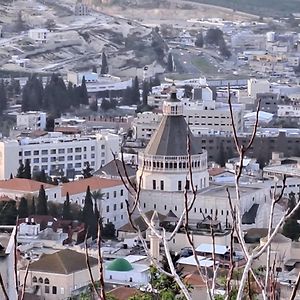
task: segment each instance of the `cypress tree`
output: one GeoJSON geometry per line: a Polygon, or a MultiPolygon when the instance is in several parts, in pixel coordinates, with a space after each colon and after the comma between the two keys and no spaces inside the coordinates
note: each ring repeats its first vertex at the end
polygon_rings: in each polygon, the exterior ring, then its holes
{"type": "Polygon", "coordinates": [[[36,211],[35,198],[34,197],[32,198],[31,209],[30,214],[32,215],[36,215],[36,211]]]}
{"type": "Polygon", "coordinates": [[[81,86],[81,103],[87,105],[89,103],[88,100],[88,95],[87,91],[86,84],[85,76],[83,76],[81,86]]]}
{"type": "Polygon", "coordinates": [[[105,52],[103,52],[102,55],[102,61],[100,74],[108,74],[109,68],[108,70],[108,65],[107,58],[105,52]]]}
{"type": "Polygon", "coordinates": [[[7,106],[7,93],[5,84],[3,78],[0,82],[0,113],[1,115],[6,108],[7,106]]]}
{"type": "Polygon", "coordinates": [[[132,104],[136,104],[136,105],[140,104],[140,97],[139,84],[138,77],[136,76],[133,83],[132,92],[132,104]]]}
{"type": "Polygon", "coordinates": [[[21,161],[19,164],[19,169],[18,167],[16,178],[24,178],[24,172],[25,170],[23,162],[21,161]]]}
{"type": "Polygon", "coordinates": [[[31,171],[30,160],[28,159],[25,160],[24,173],[24,177],[22,178],[31,179],[31,171]]]}
{"type": "Polygon", "coordinates": [[[43,185],[41,185],[38,196],[38,200],[36,210],[37,215],[46,215],[48,214],[47,199],[45,191],[43,185]]]}
{"type": "Polygon", "coordinates": [[[167,70],[168,72],[172,72],[174,71],[173,64],[173,57],[171,53],[168,54],[167,65],[167,70]]]}
{"type": "Polygon", "coordinates": [[[92,196],[90,190],[90,186],[88,186],[86,192],[83,210],[82,211],[82,221],[84,222],[86,230],[88,230],[88,236],[90,236],[95,232],[94,215],[93,205],[92,196]]]}
{"type": "Polygon", "coordinates": [[[29,216],[29,212],[28,203],[26,198],[22,197],[20,201],[20,203],[18,209],[18,214],[19,218],[25,218],[29,216]]]}
{"type": "Polygon", "coordinates": [[[71,220],[72,218],[70,208],[70,202],[69,193],[67,192],[66,196],[66,200],[64,201],[63,208],[63,219],[67,220],[71,220]]]}
{"type": "Polygon", "coordinates": [[[149,85],[148,81],[144,80],[143,82],[142,93],[142,103],[145,108],[148,104],[149,87],[149,85]]]}
{"type": "Polygon", "coordinates": [[[196,47],[202,48],[204,45],[204,40],[203,33],[201,32],[199,32],[196,37],[195,44],[196,47]]]}

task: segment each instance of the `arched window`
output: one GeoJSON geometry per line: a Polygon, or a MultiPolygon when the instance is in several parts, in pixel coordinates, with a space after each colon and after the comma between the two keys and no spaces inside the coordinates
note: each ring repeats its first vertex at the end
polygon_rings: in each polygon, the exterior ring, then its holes
{"type": "Polygon", "coordinates": [[[35,284],[37,281],[37,277],[34,276],[32,280],[35,284]]]}
{"type": "Polygon", "coordinates": [[[47,277],[44,282],[46,284],[50,284],[49,279],[47,277]]]}
{"type": "Polygon", "coordinates": [[[43,283],[43,280],[40,276],[39,281],[39,283],[43,283]]]}

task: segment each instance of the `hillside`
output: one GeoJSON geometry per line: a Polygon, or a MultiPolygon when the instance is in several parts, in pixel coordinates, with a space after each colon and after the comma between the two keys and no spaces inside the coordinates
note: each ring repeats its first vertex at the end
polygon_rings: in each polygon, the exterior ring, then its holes
{"type": "Polygon", "coordinates": [[[242,11],[248,13],[265,16],[287,16],[292,13],[300,12],[300,0],[250,0],[252,1],[246,0],[189,0],[195,2],[208,4],[221,6],[233,9],[242,11]]]}

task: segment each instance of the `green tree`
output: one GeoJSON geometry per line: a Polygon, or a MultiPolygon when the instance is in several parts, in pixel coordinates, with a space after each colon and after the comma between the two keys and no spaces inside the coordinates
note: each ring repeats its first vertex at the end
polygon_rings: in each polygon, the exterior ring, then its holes
{"type": "Polygon", "coordinates": [[[92,101],[89,107],[91,111],[97,112],[98,110],[98,105],[97,100],[93,101],[92,101]]]}
{"type": "Polygon", "coordinates": [[[84,204],[84,206],[82,210],[82,220],[85,225],[85,228],[88,232],[88,236],[96,237],[97,229],[95,226],[96,225],[95,221],[95,217],[93,205],[92,196],[90,189],[90,186],[88,186],[86,192],[84,204]]]}
{"type": "Polygon", "coordinates": [[[288,219],[287,219],[283,227],[282,232],[283,235],[289,238],[293,241],[298,241],[298,240],[300,236],[300,225],[297,221],[296,219],[290,218],[288,219]]]}
{"type": "Polygon", "coordinates": [[[39,191],[37,202],[36,213],[38,215],[46,215],[48,214],[47,197],[45,192],[44,187],[42,184],[39,191]]]}
{"type": "Polygon", "coordinates": [[[144,80],[143,82],[142,89],[142,104],[144,107],[148,106],[148,97],[150,89],[148,81],[144,80]]]}
{"type": "Polygon", "coordinates": [[[227,158],[226,155],[224,148],[223,142],[221,142],[219,150],[218,160],[217,163],[222,167],[224,167],[226,162],[227,162],[227,158]]]}
{"type": "Polygon", "coordinates": [[[200,32],[196,35],[195,46],[201,48],[204,46],[204,39],[202,31],[200,32]]]}
{"type": "Polygon", "coordinates": [[[36,198],[32,197],[31,207],[30,212],[31,215],[36,215],[36,208],[35,199],[36,198]]]}
{"type": "Polygon", "coordinates": [[[224,40],[223,34],[222,30],[221,30],[217,28],[210,28],[207,32],[205,37],[205,41],[207,44],[214,45],[218,46],[221,40],[224,40]]]}
{"type": "Polygon", "coordinates": [[[115,238],[115,234],[116,230],[114,224],[111,222],[109,222],[105,224],[102,230],[102,237],[105,238],[111,239],[115,238]]]}
{"type": "Polygon", "coordinates": [[[12,200],[8,200],[10,201],[4,201],[0,202],[0,225],[14,225],[16,224],[16,220],[18,213],[16,206],[16,201],[12,200]]]}
{"type": "Polygon", "coordinates": [[[132,104],[135,104],[136,105],[140,104],[140,98],[139,81],[137,76],[136,76],[133,82],[132,93],[132,104]]]}
{"type": "Polygon", "coordinates": [[[151,294],[145,293],[141,293],[130,297],[130,298],[127,299],[130,300],[153,300],[153,296],[152,298],[151,294]]]}
{"type": "Polygon", "coordinates": [[[30,179],[31,179],[31,170],[30,161],[31,160],[27,159],[25,161],[24,171],[24,175],[23,178],[30,179]]]}
{"type": "Polygon", "coordinates": [[[22,111],[27,112],[25,111],[34,110],[41,110],[43,104],[44,90],[42,82],[37,78],[35,74],[31,75],[33,76],[30,76],[22,90],[22,111]]]}
{"type": "Polygon", "coordinates": [[[103,51],[102,55],[102,59],[101,68],[100,74],[108,74],[109,72],[108,64],[106,55],[104,51],[103,51]]]}
{"type": "Polygon", "coordinates": [[[90,163],[87,161],[85,164],[85,166],[82,171],[82,174],[84,178],[89,178],[93,176],[92,174],[93,168],[90,167],[90,163]]]}
{"type": "Polygon", "coordinates": [[[85,76],[82,77],[81,90],[81,104],[87,105],[89,102],[88,98],[89,99],[86,85],[86,81],[85,76]]]}
{"type": "Polygon", "coordinates": [[[24,165],[22,161],[19,162],[19,167],[17,171],[16,178],[25,178],[24,175],[25,169],[24,165]]]}
{"type": "Polygon", "coordinates": [[[167,63],[167,71],[169,72],[173,72],[174,70],[173,61],[173,57],[171,53],[168,54],[167,63]]]}
{"type": "Polygon", "coordinates": [[[6,108],[7,106],[7,91],[3,78],[0,82],[0,113],[1,115],[6,108]]]}
{"type": "Polygon", "coordinates": [[[64,201],[63,208],[63,219],[68,220],[72,220],[71,210],[70,203],[70,199],[68,191],[66,195],[66,200],[64,201]]]}
{"type": "Polygon", "coordinates": [[[47,177],[44,169],[43,169],[40,171],[34,172],[32,176],[32,179],[40,182],[47,183],[48,183],[48,179],[47,177]]]}
{"type": "Polygon", "coordinates": [[[25,218],[29,216],[29,211],[27,199],[23,197],[21,197],[18,209],[18,214],[19,218],[25,218]]]}

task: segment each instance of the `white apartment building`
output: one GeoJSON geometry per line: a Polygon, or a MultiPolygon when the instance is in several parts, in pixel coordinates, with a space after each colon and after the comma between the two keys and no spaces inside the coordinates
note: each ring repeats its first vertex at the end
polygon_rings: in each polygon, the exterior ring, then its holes
{"type": "Polygon", "coordinates": [[[40,43],[46,43],[48,39],[49,30],[41,28],[36,28],[34,29],[30,29],[28,33],[29,38],[33,39],[35,42],[40,43]]]}
{"type": "Polygon", "coordinates": [[[87,186],[89,186],[91,193],[99,191],[102,195],[103,198],[97,199],[98,208],[101,215],[104,223],[112,222],[117,230],[119,228],[128,222],[127,212],[126,205],[126,200],[128,200],[128,191],[123,184],[121,180],[113,179],[109,179],[97,177],[90,177],[92,178],[83,179],[63,184],[62,187],[62,203],[66,198],[66,194],[69,193],[70,202],[75,203],[81,206],[84,206],[84,203],[86,194],[87,186]]]}
{"type": "Polygon", "coordinates": [[[72,178],[80,174],[86,162],[89,162],[91,167],[96,170],[113,159],[113,153],[119,153],[120,149],[120,136],[109,133],[98,133],[94,135],[78,135],[66,136],[59,132],[49,132],[48,134],[36,138],[4,139],[0,140],[0,179],[8,179],[11,174],[15,175],[19,166],[19,162],[29,159],[33,173],[35,171],[43,170],[50,176],[58,173],[63,173],[63,175],[72,178]]]}
{"type": "Polygon", "coordinates": [[[30,111],[26,112],[18,113],[16,117],[16,125],[17,129],[25,129],[36,130],[40,129],[42,130],[46,128],[46,114],[45,112],[35,111],[30,111]]]}
{"type": "Polygon", "coordinates": [[[300,116],[300,105],[278,105],[278,117],[294,117],[299,118],[300,116]]]}
{"type": "Polygon", "coordinates": [[[265,93],[270,92],[271,86],[269,81],[265,79],[258,79],[252,78],[248,80],[247,88],[248,90],[248,96],[256,98],[257,93],[265,93]]]}
{"type": "MultiPolygon", "coordinates": [[[[190,101],[186,102],[183,101],[183,112],[185,119],[194,135],[199,135],[203,130],[214,131],[232,132],[232,123],[228,104],[214,101],[194,102],[190,101]]],[[[162,114],[157,114],[150,112],[145,112],[143,113],[139,113],[132,123],[134,135],[137,139],[144,139],[149,140],[154,132],[157,128],[162,118],[162,114]]],[[[233,112],[234,120],[237,131],[242,131],[243,127],[243,110],[244,106],[241,104],[233,104],[233,112]]]]}

